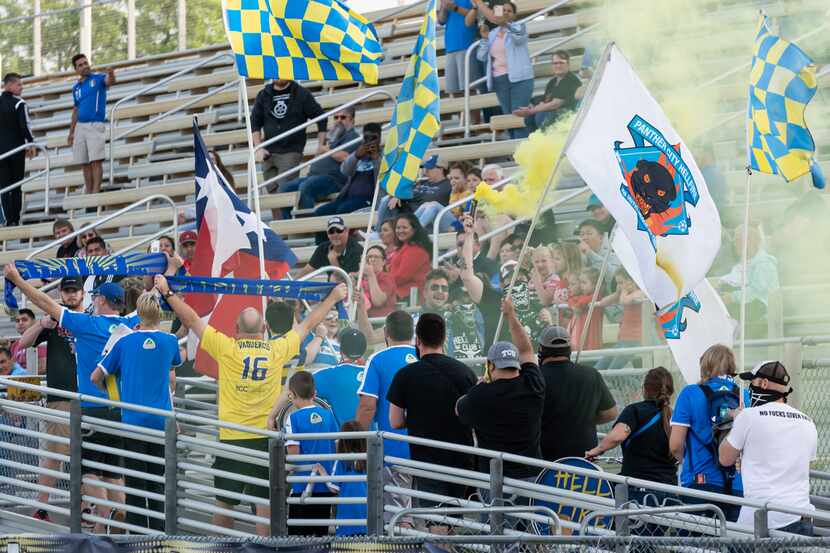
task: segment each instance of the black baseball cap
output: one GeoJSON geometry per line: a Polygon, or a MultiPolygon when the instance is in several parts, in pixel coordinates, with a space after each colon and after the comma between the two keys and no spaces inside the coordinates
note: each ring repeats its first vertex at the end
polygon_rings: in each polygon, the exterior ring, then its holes
{"type": "Polygon", "coordinates": [[[65,277],[62,278],[59,286],[60,290],[83,290],[83,278],[79,277],[65,277]]]}
{"type": "Polygon", "coordinates": [[[785,386],[789,385],[790,381],[790,377],[785,367],[778,361],[763,361],[755,366],[751,371],[742,372],[738,376],[743,380],[750,381],[756,378],[763,378],[780,385],[785,386]]]}
{"type": "Polygon", "coordinates": [[[358,358],[364,355],[367,349],[367,341],[365,335],[357,329],[348,327],[342,330],[338,337],[340,344],[341,352],[345,357],[352,358],[358,358]]]}

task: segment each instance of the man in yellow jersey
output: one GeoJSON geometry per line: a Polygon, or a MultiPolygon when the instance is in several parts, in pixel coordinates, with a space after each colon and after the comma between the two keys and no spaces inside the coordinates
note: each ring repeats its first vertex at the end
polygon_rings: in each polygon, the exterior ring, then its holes
{"type": "MultiPolygon", "coordinates": [[[[184,325],[192,330],[200,339],[200,347],[217,361],[219,390],[218,396],[219,420],[266,430],[269,413],[279,399],[285,364],[299,353],[300,344],[307,334],[321,323],[330,309],[347,297],[347,287],[343,284],[336,286],[329,295],[312,310],[304,320],[277,339],[267,340],[264,336],[265,326],[261,314],[254,308],[244,309],[238,316],[236,338],[226,336],[207,324],[179,297],[171,291],[165,278],[159,275],[155,279],[155,285],[184,325]]],[[[267,480],[269,467],[226,458],[217,457],[213,468],[220,471],[267,480]]],[[[231,429],[220,428],[220,441],[227,444],[267,452],[268,439],[260,435],[231,429]]],[[[213,486],[222,491],[268,499],[268,488],[216,475],[213,486]]],[[[228,510],[240,503],[239,499],[218,494],[217,507],[228,510]]],[[[224,514],[214,514],[212,523],[232,529],[234,519],[224,514]]],[[[270,509],[266,505],[256,505],[257,516],[270,519],[270,509]]],[[[266,537],[269,533],[269,524],[257,524],[257,533],[266,537]]]]}

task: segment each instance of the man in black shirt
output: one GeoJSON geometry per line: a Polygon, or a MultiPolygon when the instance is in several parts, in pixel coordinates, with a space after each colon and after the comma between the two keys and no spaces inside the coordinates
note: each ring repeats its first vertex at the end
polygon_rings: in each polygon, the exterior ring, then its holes
{"type": "Polygon", "coordinates": [[[571,349],[569,333],[563,327],[549,326],[543,330],[539,342],[538,358],[541,362],[541,372],[546,382],[541,444],[543,459],[553,461],[566,457],[583,457],[586,452],[597,445],[597,426],[614,420],[618,413],[615,402],[600,373],[594,368],[576,364],[570,361],[571,349]]]}
{"type": "MultiPolygon", "coordinates": [[[[20,339],[21,346],[25,348],[47,343],[46,385],[53,389],[73,392],[77,391],[76,363],[73,338],[71,333],[59,325],[48,314],[37,323],[24,332],[20,339]]],[[[66,277],[61,280],[60,289],[62,304],[71,311],[83,312],[83,279],[79,277],[66,277]]],[[[69,438],[69,426],[65,423],[45,421],[43,432],[53,436],[69,438]]],[[[69,412],[69,399],[58,396],[48,395],[47,400],[47,408],[67,412],[69,412]]],[[[40,448],[58,454],[69,455],[69,446],[51,441],[43,441],[40,448]]],[[[47,457],[41,457],[40,468],[56,471],[61,470],[61,462],[47,457]]],[[[40,485],[51,487],[55,485],[55,477],[40,474],[37,481],[40,485]]],[[[33,515],[40,520],[48,520],[48,513],[41,509],[33,515]]],[[[49,494],[42,491],[37,499],[46,504],[49,500],[49,494]]]]}
{"type": "MultiPolygon", "coordinates": [[[[480,447],[533,458],[541,458],[540,442],[542,413],[544,404],[545,384],[537,365],[530,339],[517,317],[512,301],[509,297],[502,303],[502,311],[515,346],[509,342],[495,342],[488,351],[485,378],[457,402],[456,411],[461,422],[473,427],[480,447]]],[[[511,478],[535,479],[540,470],[530,466],[505,462],[504,475],[511,478]]],[[[489,459],[480,457],[478,470],[489,474],[489,459]]]]}
{"type": "MultiPolygon", "coordinates": [[[[77,241],[77,237],[73,237],[62,242],[58,248],[56,254],[56,258],[64,258],[75,257],[80,248],[77,241]]],[[[65,219],[56,219],[53,225],[53,236],[55,240],[60,239],[74,232],[74,228],[71,222],[65,219]]]]}
{"type": "MultiPolygon", "coordinates": [[[[25,102],[20,96],[23,90],[22,77],[16,73],[7,73],[3,79],[3,91],[0,95],[0,154],[8,152],[26,143],[34,141],[29,125],[28,109],[25,102]]],[[[34,155],[36,151],[33,147],[0,160],[0,188],[5,188],[23,179],[25,171],[25,159],[34,155]]],[[[20,221],[20,214],[22,207],[22,191],[19,187],[2,194],[2,205],[6,226],[17,226],[20,221]]]]}
{"type": "Polygon", "coordinates": [[[543,129],[555,122],[566,112],[572,110],[576,107],[575,94],[582,84],[579,78],[570,69],[570,61],[569,54],[563,50],[557,50],[552,55],[553,76],[546,86],[544,96],[537,99],[532,105],[520,108],[514,111],[514,115],[525,118],[525,124],[531,132],[539,129],[543,129]]]}
{"type": "MultiPolygon", "coordinates": [[[[308,90],[295,81],[278,79],[263,88],[257,95],[251,115],[251,121],[254,145],[258,145],[265,141],[297,127],[323,114],[323,109],[308,90]]],[[[302,163],[307,135],[305,129],[294,133],[256,152],[257,159],[261,164],[266,181],[302,163]]],[[[318,121],[318,144],[326,145],[327,119],[318,121]]],[[[285,180],[281,179],[269,185],[266,189],[273,194],[285,180]]],[[[272,209],[274,219],[280,218],[281,209],[272,209]]]]}
{"type": "MultiPolygon", "coordinates": [[[[476,375],[464,364],[444,354],[443,348],[446,337],[446,325],[442,316],[432,313],[424,313],[418,320],[416,327],[416,344],[419,360],[406,366],[396,373],[387,394],[390,405],[390,424],[395,429],[407,428],[409,435],[434,440],[469,446],[473,445],[471,429],[460,422],[454,412],[456,402],[476,384],[476,375]]],[[[464,469],[471,469],[471,457],[466,454],[414,444],[410,444],[410,459],[464,469]]],[[[419,477],[414,478],[415,487],[420,491],[464,499],[464,485],[419,477]]],[[[433,506],[434,502],[420,500],[422,508],[433,506]]]]}
{"type": "Polygon", "coordinates": [[[351,236],[343,218],[339,216],[334,216],[327,221],[327,235],[329,240],[318,245],[312,255],[307,265],[300,270],[298,277],[304,276],[319,268],[330,265],[340,267],[348,273],[358,272],[362,253],[362,248],[356,239],[351,236]]]}

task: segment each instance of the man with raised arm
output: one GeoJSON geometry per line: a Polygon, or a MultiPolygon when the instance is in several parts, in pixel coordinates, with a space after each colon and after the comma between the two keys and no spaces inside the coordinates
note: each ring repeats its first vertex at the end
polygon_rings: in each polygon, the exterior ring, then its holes
{"type": "MultiPolygon", "coordinates": [[[[301,342],[310,331],[317,327],[336,303],[347,298],[347,287],[341,283],[299,323],[276,339],[269,340],[264,336],[265,326],[262,315],[255,308],[246,308],[238,316],[236,337],[227,336],[203,321],[193,309],[171,290],[165,277],[158,275],[155,280],[156,287],[185,326],[191,329],[200,339],[200,347],[217,361],[218,369],[218,394],[219,420],[265,430],[275,430],[267,425],[280,397],[286,362],[298,355],[301,342]]],[[[267,499],[270,491],[265,487],[253,485],[217,475],[213,481],[217,491],[217,506],[221,509],[230,510],[239,503],[238,499],[222,496],[222,491],[238,494],[246,494],[267,499]]],[[[262,435],[228,428],[220,428],[220,441],[228,445],[267,452],[268,439],[262,435]]],[[[213,469],[263,480],[268,480],[268,467],[217,456],[213,469]]],[[[213,524],[227,528],[233,528],[233,518],[225,514],[218,513],[213,515],[213,524]]],[[[268,519],[271,509],[264,505],[256,505],[256,515],[268,519]]],[[[269,535],[269,525],[257,524],[257,534],[265,536],[269,535]]]]}

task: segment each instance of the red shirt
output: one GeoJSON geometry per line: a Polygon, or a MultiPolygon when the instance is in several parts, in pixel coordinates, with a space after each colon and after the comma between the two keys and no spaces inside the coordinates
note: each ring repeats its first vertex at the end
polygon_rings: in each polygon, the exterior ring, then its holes
{"type": "MultiPolygon", "coordinates": [[[[571,343],[574,348],[578,349],[582,339],[582,333],[588,314],[589,305],[592,299],[592,295],[580,295],[569,298],[568,303],[574,310],[574,315],[569,324],[568,330],[571,338],[571,343]]],[[[584,350],[600,349],[602,345],[602,332],[603,308],[599,307],[595,307],[587,330],[587,336],[584,345],[584,350]]]]}
{"type": "Polygon", "coordinates": [[[386,271],[377,274],[378,287],[386,294],[387,298],[385,304],[376,305],[372,302],[368,280],[364,278],[364,282],[362,286],[362,292],[368,300],[367,305],[372,305],[367,311],[369,317],[384,317],[396,309],[396,288],[394,278],[386,271]]]}
{"type": "Polygon", "coordinates": [[[419,298],[422,298],[426,276],[430,269],[430,254],[418,244],[407,243],[399,247],[390,264],[390,273],[394,280],[395,284],[397,297],[403,299],[408,298],[411,288],[418,288],[419,298]]]}
{"type": "Polygon", "coordinates": [[[618,340],[623,341],[629,341],[638,343],[642,341],[642,304],[637,303],[623,305],[623,310],[622,317],[620,322],[618,340]]]}

